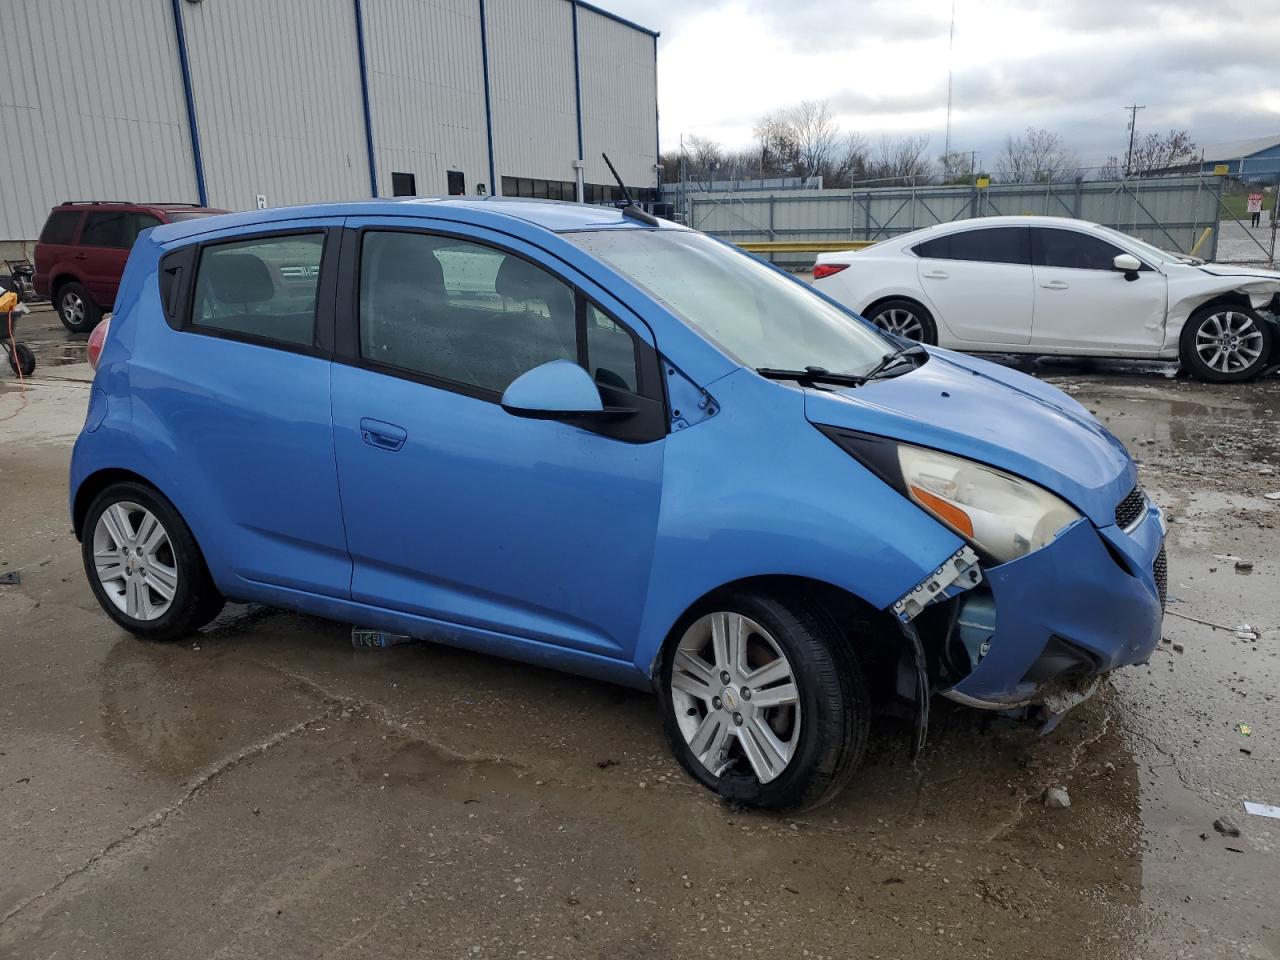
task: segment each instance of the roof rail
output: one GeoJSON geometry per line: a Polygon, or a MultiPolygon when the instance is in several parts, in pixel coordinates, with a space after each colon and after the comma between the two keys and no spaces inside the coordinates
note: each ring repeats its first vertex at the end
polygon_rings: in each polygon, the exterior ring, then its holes
{"type": "Polygon", "coordinates": [[[120,205],[143,206],[200,207],[204,205],[197,202],[177,201],[132,201],[110,200],[69,200],[57,204],[61,206],[82,205],[120,205]]]}

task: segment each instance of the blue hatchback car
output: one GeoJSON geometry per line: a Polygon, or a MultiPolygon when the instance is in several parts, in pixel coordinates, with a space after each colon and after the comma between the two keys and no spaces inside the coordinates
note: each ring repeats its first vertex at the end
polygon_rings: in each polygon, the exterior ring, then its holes
{"type": "Polygon", "coordinates": [[[658,691],[673,752],[691,776],[730,800],[772,809],[800,809],[830,799],[859,764],[874,707],[911,705],[922,745],[933,693],[983,708],[1042,703],[1056,716],[1116,667],[1146,661],[1159,639],[1164,591],[1163,515],[1143,493],[1126,449],[1072,398],[1034,379],[977,359],[892,339],[795,279],[726,244],[637,211],[496,198],[362,202],[259,211],[161,226],[141,234],[127,264],[114,317],[95,342],[98,370],[70,472],[70,506],[91,589],[114,622],[143,638],[172,640],[209,622],[228,598],[295,609],[658,691]]]}

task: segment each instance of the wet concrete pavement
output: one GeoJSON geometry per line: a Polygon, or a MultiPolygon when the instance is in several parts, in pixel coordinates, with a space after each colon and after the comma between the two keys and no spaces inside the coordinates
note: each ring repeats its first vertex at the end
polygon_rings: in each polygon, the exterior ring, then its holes
{"type": "MultiPolygon", "coordinates": [[[[234,607],[199,637],[169,645],[141,644],[110,625],[86,587],[65,507],[66,462],[88,398],[83,366],[43,366],[29,387],[30,406],[0,426],[0,483],[5,499],[0,571],[21,570],[21,586],[0,586],[0,957],[723,957],[1061,957],[1280,956],[1280,822],[1244,814],[1243,799],[1280,804],[1280,589],[1280,504],[1264,497],[1280,488],[1280,382],[1216,388],[1173,379],[1165,366],[1040,364],[1035,370],[1091,407],[1141,459],[1144,484],[1171,512],[1168,638],[1147,666],[1125,670],[1046,738],[1008,721],[938,702],[929,747],[914,766],[906,757],[907,728],[880,720],[862,773],[832,805],[788,819],[727,809],[685,778],[667,752],[654,697],[432,644],[357,653],[345,626],[274,611],[234,607]],[[1049,811],[1039,797],[1049,785],[1067,786],[1071,808],[1049,811]],[[1226,813],[1243,832],[1225,839],[1211,825],[1226,813]],[[1253,561],[1252,573],[1237,574],[1233,556],[1253,561]]],[[[67,339],[38,314],[26,339],[62,350],[67,339]]],[[[16,385],[0,376],[0,419],[17,410],[16,385]]]]}

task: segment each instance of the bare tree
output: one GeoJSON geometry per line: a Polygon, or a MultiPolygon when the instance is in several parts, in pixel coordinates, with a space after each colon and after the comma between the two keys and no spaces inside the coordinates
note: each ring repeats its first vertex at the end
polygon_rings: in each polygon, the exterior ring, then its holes
{"type": "Polygon", "coordinates": [[[866,180],[883,181],[885,185],[911,185],[929,178],[931,165],[927,156],[928,138],[924,136],[887,136],[882,136],[869,156],[866,166],[866,180]]]}
{"type": "Polygon", "coordinates": [[[714,179],[714,174],[722,164],[724,152],[720,144],[714,140],[697,134],[693,134],[684,140],[683,148],[688,161],[688,175],[697,179],[714,179]]]}
{"type": "Polygon", "coordinates": [[[795,145],[797,169],[795,175],[809,177],[829,174],[837,158],[841,140],[841,132],[827,100],[816,101],[806,100],[784,113],[791,130],[795,145]]]}
{"type": "Polygon", "coordinates": [[[997,162],[996,168],[999,179],[1004,182],[1049,182],[1074,178],[1080,165],[1076,156],[1068,150],[1060,136],[1043,129],[1028,128],[1025,137],[1008,136],[1004,152],[997,162]]]}
{"type": "Polygon", "coordinates": [[[1186,130],[1170,130],[1167,134],[1149,133],[1134,145],[1130,166],[1131,174],[1141,176],[1198,161],[1196,153],[1197,146],[1186,130]]]}
{"type": "Polygon", "coordinates": [[[958,151],[941,154],[938,160],[939,174],[942,184],[973,184],[977,175],[974,166],[974,154],[970,152],[958,151]]]}
{"type": "Polygon", "coordinates": [[[1109,155],[1104,163],[1097,168],[1094,179],[1101,181],[1118,181],[1125,179],[1124,165],[1121,159],[1115,155],[1109,155]]]}

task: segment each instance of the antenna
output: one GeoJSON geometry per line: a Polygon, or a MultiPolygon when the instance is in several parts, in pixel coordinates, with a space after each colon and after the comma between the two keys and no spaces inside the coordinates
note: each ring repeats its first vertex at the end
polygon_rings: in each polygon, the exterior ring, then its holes
{"type": "Polygon", "coordinates": [[[946,128],[943,159],[944,166],[944,174],[950,171],[945,169],[951,162],[951,134],[952,112],[952,98],[953,86],[952,81],[955,15],[955,0],[952,0],[949,38],[948,59],[948,74],[946,112],[946,128]]]}
{"type": "Polygon", "coordinates": [[[626,202],[621,215],[634,219],[652,226],[659,226],[658,219],[645,211],[637,204],[607,155],[603,151],[601,155],[622,192],[626,202]]]}

